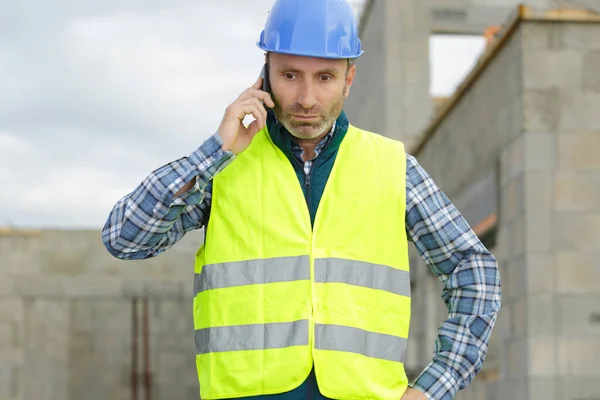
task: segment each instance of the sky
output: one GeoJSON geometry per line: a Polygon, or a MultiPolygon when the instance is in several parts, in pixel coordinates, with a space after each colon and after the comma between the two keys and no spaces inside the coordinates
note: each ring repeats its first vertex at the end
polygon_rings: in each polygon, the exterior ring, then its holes
{"type": "MultiPolygon", "coordinates": [[[[66,1],[13,0],[3,4],[0,16],[0,226],[56,228],[101,228],[114,204],[133,189],[153,170],[196,149],[218,126],[226,106],[257,79],[264,56],[255,44],[273,0],[190,0],[66,1]]],[[[431,44],[432,95],[449,95],[472,63],[481,46],[481,40],[433,38],[431,44]],[[449,62],[451,53],[459,58],[449,62]]]]}

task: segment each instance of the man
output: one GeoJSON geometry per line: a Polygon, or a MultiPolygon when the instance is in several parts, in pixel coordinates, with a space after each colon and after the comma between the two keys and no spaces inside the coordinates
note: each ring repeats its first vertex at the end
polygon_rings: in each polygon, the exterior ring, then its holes
{"type": "Polygon", "coordinates": [[[276,0],[258,44],[265,51],[269,74],[259,79],[228,106],[217,132],[187,157],[174,161],[152,172],[134,191],[117,202],[104,228],[102,237],[109,252],[120,259],[141,259],[156,256],[175,244],[186,232],[206,227],[205,241],[196,255],[194,290],[194,323],[200,393],[202,399],[242,398],[281,399],[449,399],[469,384],[481,368],[500,304],[500,282],[496,262],[451,203],[413,157],[405,153],[403,144],[351,126],[342,108],[357,72],[352,60],[363,54],[352,9],[344,0],[276,0]],[[410,320],[410,286],[407,241],[413,241],[431,271],[445,284],[443,296],[450,314],[439,330],[433,360],[410,386],[403,367],[410,320]],[[256,119],[246,127],[241,121],[250,113],[256,119]]]}

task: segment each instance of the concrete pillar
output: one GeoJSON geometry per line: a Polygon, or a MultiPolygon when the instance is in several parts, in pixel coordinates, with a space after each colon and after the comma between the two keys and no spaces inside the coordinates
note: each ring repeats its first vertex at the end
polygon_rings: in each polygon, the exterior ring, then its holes
{"type": "Polygon", "coordinates": [[[520,134],[509,142],[502,155],[502,218],[499,244],[506,250],[501,260],[504,294],[499,326],[508,328],[499,330],[505,350],[502,379],[497,398],[544,400],[597,398],[600,391],[600,268],[595,256],[600,239],[600,164],[597,153],[600,148],[600,86],[597,72],[600,67],[600,42],[592,39],[600,33],[600,24],[569,22],[557,24],[545,22],[524,22],[520,28],[522,112],[523,124],[520,134]]]}
{"type": "Polygon", "coordinates": [[[426,0],[399,1],[395,0],[378,0],[367,6],[365,11],[367,17],[361,33],[365,54],[357,61],[358,73],[351,95],[346,104],[346,110],[352,123],[362,128],[404,141],[408,145],[415,136],[419,134],[429,120],[432,110],[432,103],[429,92],[429,34],[430,30],[429,9],[426,0]]]}

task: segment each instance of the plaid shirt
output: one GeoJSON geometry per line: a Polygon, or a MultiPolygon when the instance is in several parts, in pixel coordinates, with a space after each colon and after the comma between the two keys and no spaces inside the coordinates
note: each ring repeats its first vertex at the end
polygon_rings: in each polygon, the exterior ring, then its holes
{"type": "MultiPolygon", "coordinates": [[[[430,399],[449,399],[471,382],[482,366],[487,350],[490,334],[495,323],[501,300],[500,279],[496,261],[475,235],[459,212],[440,190],[414,157],[407,155],[406,231],[409,240],[413,242],[430,271],[444,284],[442,297],[449,310],[449,315],[438,330],[433,359],[411,386],[421,390],[430,399]]],[[[102,232],[103,242],[113,256],[123,259],[142,259],[155,256],[167,250],[189,231],[202,228],[210,209],[212,178],[235,158],[231,152],[223,152],[220,136],[216,133],[188,156],[174,161],[155,170],[131,193],[119,200],[111,212],[102,232]],[[174,195],[191,179],[196,179],[194,188],[175,199],[174,195]]],[[[314,150],[317,154],[333,136],[333,129],[314,150]]],[[[302,149],[296,145],[294,155],[301,159],[302,149]]],[[[310,170],[313,161],[307,161],[305,170],[310,170]]]]}

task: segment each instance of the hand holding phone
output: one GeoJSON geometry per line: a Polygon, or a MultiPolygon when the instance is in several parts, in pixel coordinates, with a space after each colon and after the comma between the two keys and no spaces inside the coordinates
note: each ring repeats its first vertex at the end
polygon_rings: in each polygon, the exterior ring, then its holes
{"type": "Polygon", "coordinates": [[[269,64],[265,63],[261,71],[260,76],[262,79],[262,85],[261,90],[270,94],[271,93],[271,89],[270,82],[268,65],[269,64]]]}
{"type": "Polygon", "coordinates": [[[270,94],[270,89],[268,75],[268,68],[265,63],[261,75],[253,85],[245,91],[231,104],[226,108],[224,116],[218,129],[218,133],[223,141],[223,150],[231,151],[235,154],[239,154],[248,147],[256,133],[263,129],[266,124],[267,116],[267,112],[265,106],[271,108],[275,106],[270,94]],[[256,119],[248,127],[244,126],[243,121],[247,115],[251,115],[256,119]]]}

